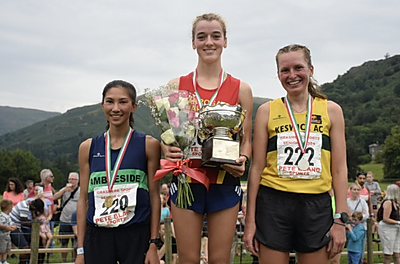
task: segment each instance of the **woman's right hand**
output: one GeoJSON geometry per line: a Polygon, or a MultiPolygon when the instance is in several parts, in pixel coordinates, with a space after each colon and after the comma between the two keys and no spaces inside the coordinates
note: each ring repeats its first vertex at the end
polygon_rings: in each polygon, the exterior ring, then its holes
{"type": "Polygon", "coordinates": [[[77,255],[75,260],[75,264],[82,264],[86,263],[84,261],[84,255],[82,254],[78,254],[80,255],[77,255]]]}
{"type": "Polygon", "coordinates": [[[245,227],[243,238],[245,249],[249,251],[254,255],[258,257],[258,253],[259,247],[258,241],[255,239],[256,227],[255,222],[251,222],[247,221],[245,227]]]}
{"type": "Polygon", "coordinates": [[[183,157],[183,155],[181,149],[177,147],[173,146],[169,146],[162,143],[161,146],[163,152],[165,157],[167,160],[175,163],[183,157]]]}

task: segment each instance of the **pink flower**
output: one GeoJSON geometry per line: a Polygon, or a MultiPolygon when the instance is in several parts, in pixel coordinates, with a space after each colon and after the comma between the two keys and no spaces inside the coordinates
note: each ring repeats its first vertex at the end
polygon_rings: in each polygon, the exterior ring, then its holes
{"type": "Polygon", "coordinates": [[[194,111],[186,110],[181,110],[185,113],[188,114],[188,120],[191,120],[195,118],[195,112],[194,111]]]}
{"type": "Polygon", "coordinates": [[[161,96],[154,96],[154,100],[158,100],[162,98],[161,96]]]}
{"type": "Polygon", "coordinates": [[[173,93],[169,95],[169,100],[171,103],[175,103],[179,98],[179,93],[175,92],[177,93],[173,93]]]}
{"type": "Polygon", "coordinates": [[[195,118],[195,111],[189,111],[189,117],[187,117],[191,120],[195,118]]]}
{"type": "Polygon", "coordinates": [[[179,117],[175,117],[177,116],[174,117],[169,119],[170,125],[176,128],[179,128],[180,124],[180,122],[179,117]]]}
{"type": "Polygon", "coordinates": [[[176,112],[172,110],[168,110],[167,112],[169,120],[170,119],[171,119],[175,117],[176,117],[176,112]]]}

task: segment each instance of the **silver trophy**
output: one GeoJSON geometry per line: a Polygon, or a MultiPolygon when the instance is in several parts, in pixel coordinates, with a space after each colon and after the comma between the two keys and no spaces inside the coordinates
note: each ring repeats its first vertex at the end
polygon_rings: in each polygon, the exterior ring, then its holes
{"type": "Polygon", "coordinates": [[[242,127],[245,116],[245,112],[240,105],[229,105],[225,103],[219,103],[212,106],[206,105],[201,108],[199,114],[199,136],[204,140],[202,152],[202,166],[213,167],[219,167],[220,164],[224,164],[241,165],[241,163],[237,163],[236,160],[240,154],[240,144],[238,135],[235,140],[233,139],[234,135],[242,131],[242,127]]]}

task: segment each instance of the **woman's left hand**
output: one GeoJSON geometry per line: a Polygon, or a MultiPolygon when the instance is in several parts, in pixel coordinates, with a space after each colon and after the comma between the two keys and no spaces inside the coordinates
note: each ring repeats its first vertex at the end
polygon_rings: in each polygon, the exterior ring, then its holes
{"type": "Polygon", "coordinates": [[[346,242],[346,231],[344,226],[336,224],[333,224],[330,231],[331,235],[331,240],[327,246],[327,250],[329,255],[329,259],[333,258],[336,255],[342,252],[346,242]]]}
{"type": "Polygon", "coordinates": [[[160,261],[157,254],[157,248],[155,244],[153,243],[152,242],[149,246],[149,248],[146,254],[145,260],[145,264],[159,264],[160,262],[160,261]]]}
{"type": "Polygon", "coordinates": [[[255,222],[246,222],[243,238],[244,245],[246,250],[247,250],[253,254],[253,255],[258,257],[259,245],[259,243],[255,238],[256,227],[255,222]]]}

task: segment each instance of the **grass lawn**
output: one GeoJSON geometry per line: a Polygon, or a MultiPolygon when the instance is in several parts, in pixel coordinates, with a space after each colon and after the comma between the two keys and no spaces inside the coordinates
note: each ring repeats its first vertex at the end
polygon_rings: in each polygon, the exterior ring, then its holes
{"type": "Polygon", "coordinates": [[[382,182],[383,178],[384,180],[383,173],[383,165],[381,162],[380,164],[376,163],[370,163],[368,164],[360,165],[361,169],[366,172],[371,171],[374,173],[374,180],[379,182],[379,183],[381,190],[385,190],[386,191],[388,185],[396,183],[394,179],[393,182],[382,182]]]}
{"type": "Polygon", "coordinates": [[[381,163],[367,163],[369,164],[360,165],[361,169],[366,172],[372,171],[374,175],[374,179],[378,181],[380,181],[384,178],[383,169],[383,164],[381,163]]]}
{"type": "MultiPolygon", "coordinates": [[[[62,263],[61,253],[54,253],[49,257],[49,261],[48,263],[62,263]]],[[[18,264],[18,256],[17,254],[17,258],[12,258],[9,256],[7,260],[10,264],[18,264]]],[[[56,248],[60,248],[61,246],[61,244],[59,240],[57,238],[54,242],[54,247],[56,248]]],[[[72,256],[71,253],[68,253],[67,258],[67,262],[70,263],[74,262],[74,260],[72,260],[72,256]]],[[[72,247],[71,240],[68,246],[68,247],[72,247]]],[[[56,230],[55,233],[58,233],[58,228],[54,229],[56,230]]],[[[48,262],[44,262],[46,263],[48,262]]]]}
{"type": "MultiPolygon", "coordinates": [[[[233,263],[238,264],[242,263],[243,264],[249,264],[253,263],[253,258],[248,253],[247,255],[242,257],[242,259],[241,261],[239,256],[235,256],[234,261],[233,263]]],[[[373,258],[373,263],[382,263],[383,261],[383,255],[375,255],[373,258]]],[[[340,263],[343,264],[347,264],[347,256],[342,256],[340,260],[340,263]]],[[[374,243],[374,251],[381,251],[382,249],[380,246],[378,249],[378,244],[374,243]]],[[[366,253],[365,256],[366,258],[366,253]]],[[[258,263],[257,261],[256,263],[258,263]]],[[[345,250],[346,252],[346,249],[345,250]]]]}

